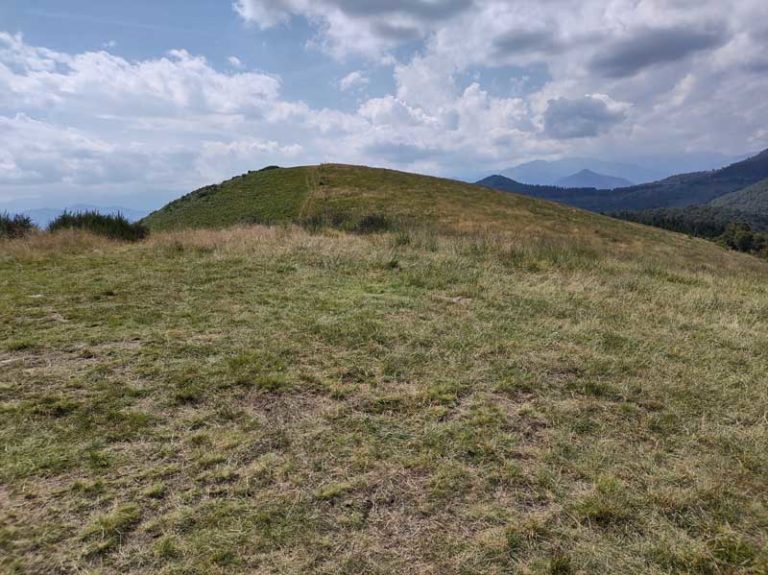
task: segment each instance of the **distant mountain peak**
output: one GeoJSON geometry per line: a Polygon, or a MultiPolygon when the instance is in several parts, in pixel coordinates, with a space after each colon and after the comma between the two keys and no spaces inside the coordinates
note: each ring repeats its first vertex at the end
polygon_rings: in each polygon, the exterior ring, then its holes
{"type": "Polygon", "coordinates": [[[502,175],[527,184],[542,185],[558,185],[557,182],[585,170],[600,174],[609,174],[616,177],[620,177],[632,182],[639,183],[654,181],[665,177],[673,172],[658,171],[634,164],[608,161],[597,158],[579,157],[568,157],[557,160],[536,160],[515,166],[501,172],[502,175]]]}
{"type": "Polygon", "coordinates": [[[581,188],[612,189],[629,187],[634,184],[627,179],[598,173],[590,169],[585,168],[570,176],[561,179],[556,182],[556,186],[566,188],[581,188]]]}

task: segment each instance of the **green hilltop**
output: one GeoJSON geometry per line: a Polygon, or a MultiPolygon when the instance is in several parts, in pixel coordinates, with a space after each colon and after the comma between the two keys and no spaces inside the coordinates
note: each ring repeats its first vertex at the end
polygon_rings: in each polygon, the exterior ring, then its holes
{"type": "Polygon", "coordinates": [[[204,187],[173,202],[144,219],[144,223],[155,231],[190,228],[219,228],[243,224],[305,223],[319,220],[353,225],[362,218],[373,216],[385,218],[393,224],[426,224],[446,230],[476,229],[482,227],[502,230],[534,228],[555,230],[560,224],[585,225],[605,224],[607,220],[571,208],[456,181],[383,169],[346,165],[327,164],[318,166],[266,169],[239,176],[217,185],[204,187]]]}

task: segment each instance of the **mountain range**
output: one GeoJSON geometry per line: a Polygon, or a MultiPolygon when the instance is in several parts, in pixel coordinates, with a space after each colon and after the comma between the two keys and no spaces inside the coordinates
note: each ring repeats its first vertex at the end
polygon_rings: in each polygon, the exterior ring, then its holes
{"type": "MultiPolygon", "coordinates": [[[[630,182],[639,183],[645,183],[661,179],[675,173],[662,170],[650,169],[636,164],[608,161],[595,158],[581,157],[574,157],[551,161],[543,160],[537,160],[521,164],[501,171],[499,174],[522,183],[547,186],[561,186],[561,181],[585,170],[616,178],[621,178],[630,182]]],[[[599,185],[595,187],[603,187],[599,185]]]]}
{"type": "Polygon", "coordinates": [[[746,191],[730,199],[722,199],[721,203],[730,201],[742,205],[746,203],[756,204],[754,199],[765,187],[746,190],[768,178],[768,149],[752,157],[717,170],[676,175],[657,181],[614,190],[589,187],[567,189],[562,187],[524,184],[502,175],[496,175],[480,180],[478,184],[503,191],[512,192],[555,201],[596,212],[612,212],[626,210],[644,210],[664,208],[682,208],[687,206],[708,204],[735,192],[746,191]]]}
{"type": "Polygon", "coordinates": [[[567,157],[556,160],[537,160],[517,165],[497,172],[501,175],[526,184],[552,186],[558,186],[560,180],[586,169],[602,174],[625,179],[636,184],[651,183],[677,174],[707,171],[745,159],[746,156],[735,157],[716,153],[678,153],[670,155],[639,156],[630,161],[612,161],[604,158],[586,157],[567,157]]]}

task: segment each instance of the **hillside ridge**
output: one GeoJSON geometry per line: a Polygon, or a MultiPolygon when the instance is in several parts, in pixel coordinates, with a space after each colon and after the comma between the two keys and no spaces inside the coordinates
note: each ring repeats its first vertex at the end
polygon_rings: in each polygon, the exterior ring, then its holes
{"type": "MultiPolygon", "coordinates": [[[[202,188],[182,197],[147,217],[143,222],[154,232],[201,228],[216,229],[255,224],[298,225],[314,229],[329,227],[354,232],[418,227],[449,234],[479,234],[513,238],[524,237],[528,242],[550,243],[556,251],[571,246],[629,257],[636,257],[654,253],[674,258],[683,257],[704,263],[722,259],[719,246],[664,230],[638,225],[554,202],[458,181],[379,168],[338,164],[317,165],[249,172],[218,184],[202,188]]],[[[748,265],[763,266],[756,260],[748,265]]]]}
{"type": "Polygon", "coordinates": [[[752,213],[757,215],[768,216],[768,177],[746,188],[718,197],[709,204],[716,207],[733,209],[752,213]]]}

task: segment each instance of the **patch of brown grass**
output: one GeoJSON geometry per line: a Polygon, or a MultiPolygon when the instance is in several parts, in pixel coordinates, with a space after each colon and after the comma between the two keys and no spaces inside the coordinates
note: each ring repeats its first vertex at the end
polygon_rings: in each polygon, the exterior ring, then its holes
{"type": "Polygon", "coordinates": [[[66,254],[81,254],[94,251],[110,249],[121,243],[80,230],[70,230],[58,231],[54,233],[40,232],[31,234],[23,238],[0,242],[0,258],[26,260],[42,259],[52,256],[66,254]]]}

